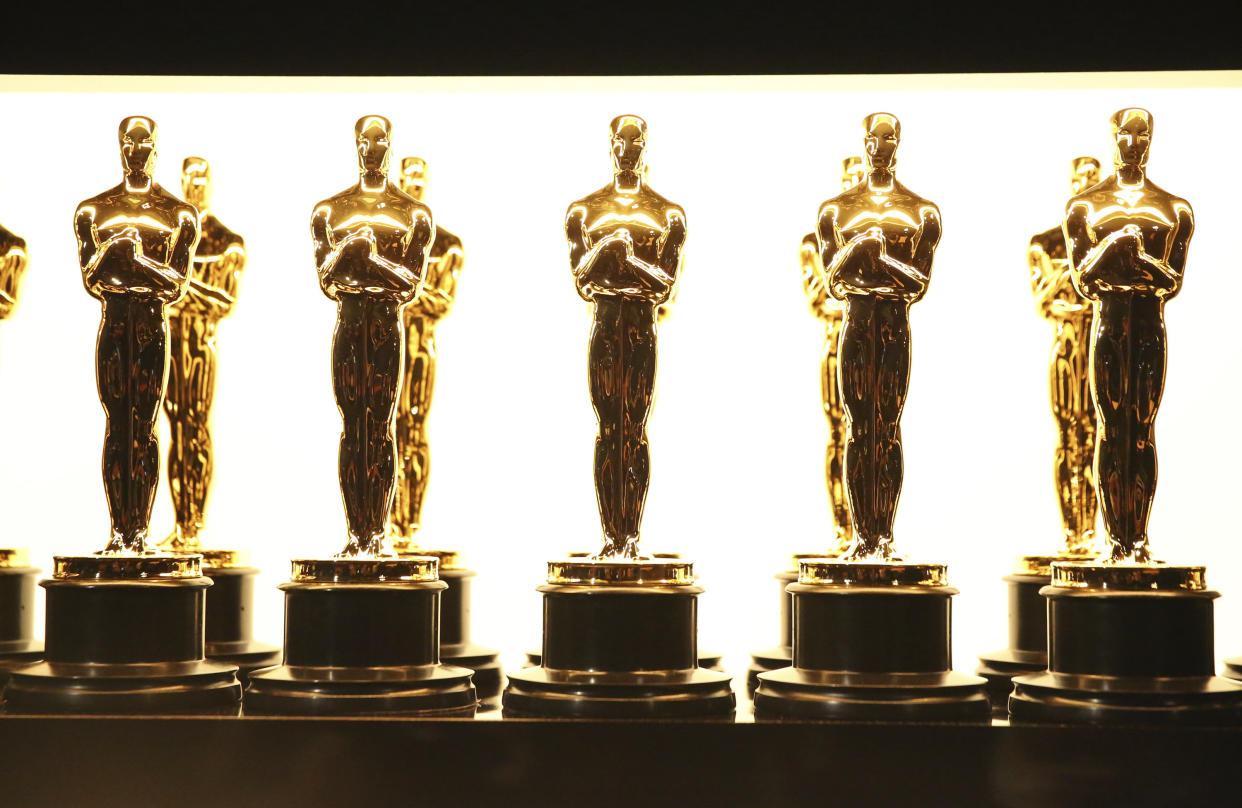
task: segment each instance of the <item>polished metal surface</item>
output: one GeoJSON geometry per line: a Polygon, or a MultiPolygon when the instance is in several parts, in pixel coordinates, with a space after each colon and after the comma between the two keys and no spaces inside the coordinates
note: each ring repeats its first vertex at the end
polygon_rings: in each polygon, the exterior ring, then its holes
{"type": "Polygon", "coordinates": [[[817,235],[828,293],[846,305],[838,350],[838,382],[849,423],[845,453],[845,475],[854,535],[846,560],[875,562],[895,559],[892,528],[903,475],[900,418],[908,387],[910,354],[909,308],[925,294],[930,278],[933,256],[942,232],[938,207],[898,183],[894,173],[901,128],[896,116],[878,112],[864,119],[866,179],[820,206],[817,235]]]}
{"type": "Polygon", "coordinates": [[[382,558],[340,557],[329,559],[292,559],[291,564],[292,570],[290,584],[352,582],[373,583],[396,582],[438,582],[438,558],[422,556],[383,557],[382,558]]]}
{"type": "Polygon", "coordinates": [[[1114,590],[1126,591],[1169,590],[1203,591],[1207,589],[1204,566],[1177,566],[1154,562],[1134,563],[1130,562],[1100,563],[1072,561],[1058,561],[1052,565],[1052,586],[1069,589],[1114,590]]]}
{"type": "Polygon", "coordinates": [[[805,558],[798,561],[798,584],[804,584],[867,587],[902,586],[926,586],[941,587],[947,585],[947,565],[941,564],[878,562],[863,562],[832,558],[805,558]]]}
{"type": "MultiPolygon", "coordinates": [[[[1096,418],[1090,391],[1089,356],[1093,320],[1092,307],[1074,288],[1063,228],[1059,226],[1033,236],[1028,248],[1028,264],[1032,289],[1040,314],[1055,326],[1055,337],[1050,364],[1050,401],[1058,432],[1058,441],[1054,458],[1054,475],[1064,538],[1063,553],[1072,556],[1090,556],[1094,551],[1097,504],[1093,467],[1095,452],[1096,418]]],[[[1092,157],[1077,157],[1071,163],[1071,193],[1076,195],[1100,182],[1100,163],[1092,157]]]]}
{"type": "Polygon", "coordinates": [[[103,453],[103,475],[111,520],[111,535],[105,554],[148,554],[147,536],[158,480],[159,454],[156,421],[164,393],[168,363],[168,307],[181,299],[190,283],[191,266],[199,238],[199,216],[196,209],[153,182],[157,133],[153,120],[139,116],[123,119],[118,134],[124,178],[122,183],[78,205],[74,223],[84,284],[88,292],[103,303],[97,350],[97,383],[107,422],[103,453]]]}
{"type": "MultiPolygon", "coordinates": [[[[421,513],[430,471],[430,455],[426,431],[426,421],[432,400],[436,366],[435,330],[437,322],[449,312],[455,300],[458,280],[464,264],[464,247],[458,237],[437,224],[425,267],[423,287],[417,299],[405,308],[404,319],[406,341],[403,378],[397,409],[395,434],[397,457],[395,496],[388,520],[388,530],[395,551],[402,554],[421,552],[415,537],[421,523],[421,513]]],[[[422,203],[427,184],[427,165],[421,157],[405,157],[402,162],[399,183],[400,190],[422,203]]]]}
{"type": "Polygon", "coordinates": [[[655,381],[657,308],[667,309],[675,294],[687,230],[685,211],[651,189],[646,180],[645,153],[647,129],[644,119],[626,114],[611,121],[613,181],[569,206],[565,226],[574,280],[580,296],[593,305],[593,324],[590,337],[588,376],[592,401],[599,423],[594,462],[596,489],[604,539],[596,559],[639,559],[640,524],[649,480],[646,422],[653,398],[655,381]]]}
{"type": "Polygon", "coordinates": [[[547,571],[547,584],[578,585],[629,585],[642,586],[665,585],[687,586],[695,584],[692,561],[673,558],[634,560],[617,559],[595,560],[589,557],[570,558],[565,560],[549,561],[547,571]]]}
{"type": "MultiPolygon", "coordinates": [[[[808,233],[801,241],[800,254],[803,288],[813,314],[824,323],[825,337],[821,357],[821,399],[828,426],[825,472],[828,493],[833,519],[833,538],[829,555],[842,555],[848,552],[852,539],[852,530],[844,477],[844,455],[847,424],[838,381],[838,346],[840,330],[843,324],[844,306],[829,294],[824,283],[824,275],[816,233],[808,233]]],[[[862,157],[849,157],[842,162],[842,190],[848,190],[861,181],[865,175],[862,157]]]]}
{"type": "Polygon", "coordinates": [[[19,299],[22,284],[29,257],[25,240],[0,225],[0,320],[8,318],[13,312],[19,299]]]}
{"type": "MultiPolygon", "coordinates": [[[[175,528],[159,547],[170,552],[201,552],[202,546],[200,539],[212,477],[214,455],[210,426],[217,363],[216,332],[218,323],[233,310],[246,257],[244,240],[221,222],[211,210],[211,169],[206,159],[191,156],[183,161],[181,186],[184,198],[199,211],[200,237],[194,257],[186,296],[169,308],[170,348],[168,380],[163,406],[169,427],[168,480],[174,508],[175,528]]],[[[214,554],[204,557],[208,567],[218,557],[214,554]]]]}
{"type": "Polygon", "coordinates": [[[0,568],[23,568],[29,566],[29,554],[27,549],[23,548],[0,548],[0,568]]]}
{"type": "Polygon", "coordinates": [[[396,481],[396,454],[394,444],[394,417],[404,369],[405,334],[402,309],[417,298],[423,286],[424,269],[435,231],[430,210],[388,180],[391,123],[384,117],[372,115],[358,119],[355,129],[360,178],[356,184],[317,204],[310,220],[321,289],[339,305],[332,355],[333,389],[343,422],[339,456],[339,474],[349,536],[340,556],[376,558],[392,554],[384,535],[396,481]]]}
{"type": "Polygon", "coordinates": [[[196,554],[176,554],[152,553],[145,555],[96,553],[88,556],[55,556],[53,560],[53,578],[60,580],[75,579],[137,580],[196,579],[202,577],[202,557],[196,554]]]}
{"type": "Polygon", "coordinates": [[[1179,292],[1195,218],[1188,202],[1159,188],[1147,178],[1145,169],[1152,135],[1152,117],[1145,109],[1129,108],[1115,113],[1111,121],[1115,142],[1115,174],[1072,197],[1067,206],[1063,227],[1072,269],[1073,283],[1081,295],[1092,302],[1095,320],[1091,340],[1091,387],[1099,429],[1094,466],[1103,520],[1111,544],[1107,559],[1114,562],[1152,562],[1147,533],[1149,513],[1158,477],[1153,427],[1163,391],[1166,358],[1164,304],[1179,292]]]}

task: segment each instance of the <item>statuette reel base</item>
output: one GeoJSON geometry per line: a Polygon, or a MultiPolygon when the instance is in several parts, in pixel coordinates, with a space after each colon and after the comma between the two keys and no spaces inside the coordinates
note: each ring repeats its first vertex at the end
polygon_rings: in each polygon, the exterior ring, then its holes
{"type": "Polygon", "coordinates": [[[780,591],[780,607],[779,611],[780,641],[778,645],[752,653],[751,664],[748,669],[747,687],[748,693],[752,699],[758,686],[760,673],[787,668],[792,664],[793,649],[792,607],[792,597],[787,591],[788,585],[796,581],[798,576],[795,569],[774,575],[778,582],[780,591]]]}
{"type": "Polygon", "coordinates": [[[421,716],[472,717],[477,709],[477,697],[470,670],[439,663],[440,598],[447,585],[437,578],[437,560],[425,557],[391,559],[295,559],[293,579],[279,586],[285,592],[285,638],[283,664],[254,671],[246,691],[247,714],[319,716],[421,716]]]}
{"type": "Polygon", "coordinates": [[[543,595],[544,629],[541,665],[512,672],[502,699],[505,717],[608,718],[684,718],[731,720],[736,706],[729,675],[697,666],[697,597],[703,590],[694,584],[691,562],[574,561],[549,563],[549,583],[537,588],[543,595]]]}
{"type": "Polygon", "coordinates": [[[1202,569],[1151,565],[1150,573],[1133,565],[1066,565],[1056,564],[1052,584],[1039,590],[1048,603],[1048,670],[1015,678],[1009,709],[1012,723],[1081,723],[1125,725],[1236,726],[1242,719],[1242,684],[1214,675],[1213,601],[1220,594],[1204,587],[1202,569]]]}
{"type": "Polygon", "coordinates": [[[206,593],[212,582],[202,575],[198,556],[149,555],[141,556],[64,556],[55,558],[56,576],[41,582],[46,591],[46,648],[42,661],[13,671],[4,693],[6,712],[17,714],[177,714],[238,715],[241,703],[241,689],[234,666],[204,660],[204,616],[206,593]]]}
{"type": "Polygon", "coordinates": [[[805,720],[986,723],[990,718],[984,679],[951,671],[951,597],[958,591],[944,584],[944,565],[883,564],[829,561],[800,563],[799,581],[788,586],[792,599],[793,631],[793,666],[760,674],[754,698],[756,720],[805,720]]]}
{"type": "Polygon", "coordinates": [[[1047,608],[1045,600],[1038,592],[1051,581],[1050,564],[1057,560],[1069,560],[1069,556],[1029,556],[1022,559],[1019,571],[1004,577],[1008,590],[1008,647],[979,657],[980,663],[974,672],[987,680],[989,698],[995,718],[1006,718],[1013,677],[1042,672],[1047,668],[1047,608]]]}
{"type": "Polygon", "coordinates": [[[27,566],[25,554],[0,549],[0,690],[4,685],[12,669],[29,665],[43,657],[43,644],[35,639],[33,630],[35,599],[35,587],[39,569],[27,566]]]}
{"type": "Polygon", "coordinates": [[[209,660],[237,666],[239,679],[243,686],[248,682],[249,674],[257,669],[279,664],[282,650],[276,646],[256,641],[253,636],[254,581],[260,570],[252,567],[227,563],[216,563],[212,552],[205,552],[204,574],[211,579],[212,585],[207,591],[205,631],[205,643],[206,655],[209,660]]]}
{"type": "Polygon", "coordinates": [[[498,706],[503,683],[503,675],[498,651],[473,642],[471,638],[471,611],[472,579],[478,573],[465,567],[441,567],[439,574],[447,586],[441,596],[440,641],[440,661],[447,665],[470,669],[473,673],[473,681],[481,706],[490,708],[498,706]]]}

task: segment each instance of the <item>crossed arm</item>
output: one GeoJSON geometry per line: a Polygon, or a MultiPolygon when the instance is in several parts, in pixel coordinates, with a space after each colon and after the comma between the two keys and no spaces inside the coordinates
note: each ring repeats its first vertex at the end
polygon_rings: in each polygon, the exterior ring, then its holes
{"type": "Polygon", "coordinates": [[[392,274],[413,289],[415,298],[422,292],[424,276],[423,269],[431,242],[433,226],[430,214],[422,209],[416,210],[409,228],[403,238],[403,249],[400,261],[393,261],[376,252],[376,237],[370,226],[364,226],[338,242],[333,235],[329,222],[330,209],[322,204],[312,214],[312,234],[321,289],[333,299],[340,290],[334,277],[334,271],[343,254],[349,250],[366,249],[366,259],[392,274]]]}
{"type": "Polygon", "coordinates": [[[920,208],[921,227],[916,235],[910,263],[903,262],[890,256],[887,251],[887,242],[879,227],[870,228],[847,242],[843,242],[838,223],[839,209],[833,204],[827,203],[821,209],[817,232],[825,284],[831,295],[841,301],[848,294],[867,294],[885,290],[853,285],[841,273],[857,261],[870,260],[875,267],[889,269],[888,276],[893,283],[891,290],[914,303],[925,294],[929,282],[933,256],[942,232],[938,209],[929,203],[920,208]]]}
{"type": "Polygon", "coordinates": [[[189,284],[189,270],[199,238],[198,212],[189,207],[177,210],[177,221],[172,236],[167,265],[145,255],[142,239],[137,228],[131,225],[101,242],[95,217],[95,207],[87,205],[80,208],[75,218],[75,230],[79,245],[79,255],[85,285],[93,294],[99,281],[104,258],[111,250],[127,246],[134,261],[150,272],[153,279],[162,282],[162,290],[172,295],[160,295],[172,302],[180,298],[189,284]]]}
{"type": "Polygon", "coordinates": [[[1147,253],[1141,230],[1137,225],[1130,224],[1109,233],[1102,239],[1098,239],[1088,220],[1089,208],[1084,202],[1070,201],[1064,223],[1064,233],[1070,254],[1075,286],[1084,297],[1096,299],[1104,292],[1124,290],[1099,275],[1104,259],[1119,251],[1126,253],[1128,258],[1150,272],[1155,284],[1167,291],[1166,297],[1171,297],[1180,289],[1190,237],[1194,228],[1193,213],[1188,203],[1179,199],[1174,206],[1177,218],[1173,231],[1166,243],[1166,256],[1162,259],[1147,253]]]}
{"type": "Polygon", "coordinates": [[[610,249],[624,249],[626,265],[648,275],[665,290],[663,303],[673,298],[687,230],[684,213],[678,208],[670,208],[666,214],[666,226],[657,246],[658,254],[657,263],[652,263],[634,255],[632,238],[627,228],[620,228],[591,245],[585,230],[585,208],[575,204],[568,211],[565,225],[566,235],[570,248],[570,262],[580,296],[589,301],[593,295],[585,276],[603,251],[610,249]]]}

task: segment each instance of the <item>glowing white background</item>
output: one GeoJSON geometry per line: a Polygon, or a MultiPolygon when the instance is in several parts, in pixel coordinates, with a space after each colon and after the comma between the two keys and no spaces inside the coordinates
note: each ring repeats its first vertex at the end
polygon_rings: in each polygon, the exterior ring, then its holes
{"type": "MultiPolygon", "coordinates": [[[[895,529],[899,545],[910,557],[949,562],[955,598],[955,667],[973,670],[976,655],[1005,645],[1005,575],[1018,554],[1056,550],[1060,530],[1052,482],[1053,423],[1047,405],[1047,361],[1053,330],[1034,310],[1024,257],[1028,237],[1057,223],[1068,194],[1068,161],[1081,153],[1111,161],[1108,115],[1122,106],[1143,105],[1156,117],[1149,176],[1192,202],[1198,219],[1184,291],[1168,308],[1169,356],[1166,392],[1158,423],[1160,482],[1150,526],[1157,553],[1172,561],[1209,564],[1209,583],[1226,595],[1217,605],[1218,656],[1242,653],[1242,561],[1236,517],[1242,436],[1235,427],[1242,351],[1236,334],[1240,165],[1224,142],[1242,127],[1237,74],[1223,87],[1174,87],[1196,79],[1151,76],[1149,85],[1123,77],[1029,80],[979,78],[545,81],[517,80],[299,81],[287,92],[255,91],[273,82],[176,82],[65,80],[56,92],[19,92],[21,80],[0,79],[0,220],[30,243],[31,262],[17,315],[0,326],[0,542],[30,546],[35,563],[48,570],[52,554],[93,552],[106,541],[108,520],[99,473],[103,420],[93,377],[99,306],[82,288],[70,223],[76,202],[120,181],[115,128],[125,114],[149,114],[160,126],[158,181],[179,192],[180,159],[192,153],[212,161],[217,215],[246,238],[249,255],[238,308],[221,327],[215,422],[216,471],[207,538],[216,546],[249,548],[258,568],[257,635],[278,643],[289,557],[335,552],[345,539],[335,460],[340,427],[327,366],[335,312],[316,284],[308,224],[312,204],[356,181],[352,124],[363,113],[381,113],[394,121],[394,160],[415,153],[430,160],[429,202],[437,221],[463,238],[468,253],[456,308],[438,329],[440,361],[430,427],[434,465],[422,535],[426,546],[459,548],[475,570],[474,639],[501,648],[510,666],[539,641],[543,561],[599,542],[591,467],[595,427],[585,377],[589,309],[574,292],[561,225],[567,203],[610,181],[607,123],[622,111],[647,118],[652,186],[687,209],[689,236],[678,308],[660,331],[659,396],[651,418],[652,476],[644,523],[644,548],[692,556],[702,583],[700,645],[725,652],[728,669],[742,676],[749,652],[776,641],[776,583],[790,553],[824,548],[829,527],[818,375],[822,330],[803,302],[796,252],[823,199],[837,194],[840,159],[859,152],[864,114],[891,110],[904,125],[897,172],[903,183],[939,204],[945,225],[928,296],[913,309],[914,362],[903,428],[907,471],[895,529]]],[[[171,529],[171,508],[163,479],[152,524],[157,539],[171,529]]]]}

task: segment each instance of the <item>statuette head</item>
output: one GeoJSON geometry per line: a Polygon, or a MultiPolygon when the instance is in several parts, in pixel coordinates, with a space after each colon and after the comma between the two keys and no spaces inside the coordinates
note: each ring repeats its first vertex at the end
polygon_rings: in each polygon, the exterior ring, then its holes
{"type": "Polygon", "coordinates": [[[1115,165],[1144,167],[1148,157],[1153,126],[1152,113],[1140,108],[1127,108],[1116,112],[1111,119],[1111,126],[1115,142],[1115,165]]]}
{"type": "Polygon", "coordinates": [[[406,157],[402,160],[399,181],[400,189],[405,193],[415,199],[421,201],[425,193],[427,184],[427,162],[421,157],[406,157]]]}
{"type": "Polygon", "coordinates": [[[864,119],[866,159],[867,165],[872,169],[891,169],[896,163],[896,152],[900,139],[900,124],[896,116],[889,113],[873,113],[864,119]]]}
{"type": "Polygon", "coordinates": [[[1073,159],[1071,169],[1071,193],[1076,195],[1100,182],[1100,163],[1094,157],[1082,156],[1073,159]]]}
{"type": "Polygon", "coordinates": [[[143,116],[132,116],[124,119],[119,126],[118,136],[123,166],[127,175],[132,176],[140,175],[149,179],[153,176],[157,153],[156,146],[157,128],[152,120],[143,116]]]}
{"type": "Polygon", "coordinates": [[[391,123],[386,117],[375,115],[368,115],[359,119],[355,126],[360,172],[387,174],[389,163],[389,149],[391,133],[391,123]]]}
{"type": "Polygon", "coordinates": [[[866,172],[864,162],[862,158],[858,156],[851,156],[842,161],[842,171],[841,176],[842,190],[848,190],[858,184],[863,178],[866,172]]]}
{"type": "Polygon", "coordinates": [[[618,174],[631,174],[641,178],[646,174],[645,153],[647,126],[642,118],[632,115],[622,115],[613,120],[610,127],[614,172],[618,174]]]}
{"type": "Polygon", "coordinates": [[[200,211],[208,210],[211,194],[211,175],[208,161],[200,157],[187,157],[183,162],[181,184],[184,199],[200,211]]]}

